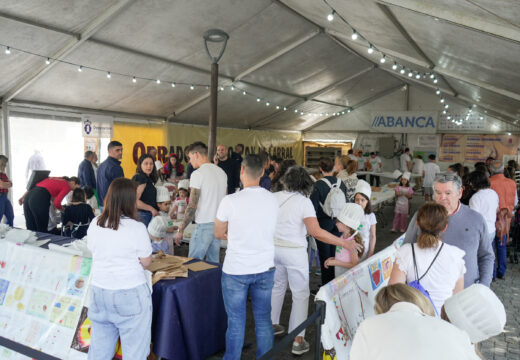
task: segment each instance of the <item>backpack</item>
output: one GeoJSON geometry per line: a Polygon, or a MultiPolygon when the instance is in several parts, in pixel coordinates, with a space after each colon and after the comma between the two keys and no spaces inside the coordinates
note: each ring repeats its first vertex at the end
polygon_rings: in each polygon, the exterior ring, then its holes
{"type": "Polygon", "coordinates": [[[319,179],[321,180],[327,184],[330,189],[323,204],[320,201],[320,205],[325,214],[333,218],[337,218],[346,202],[346,197],[340,186],[342,182],[339,178],[335,184],[331,184],[329,180],[325,178],[319,179]]]}
{"type": "Polygon", "coordinates": [[[437,258],[439,254],[443,247],[444,243],[442,243],[440,248],[426,271],[421,277],[418,276],[418,272],[417,267],[415,253],[414,249],[414,245],[413,243],[411,244],[412,250],[413,259],[415,274],[415,278],[416,280],[409,283],[408,284],[409,286],[418,290],[432,303],[434,309],[437,316],[439,316],[438,310],[436,308],[430,296],[428,291],[420,284],[420,281],[428,272],[437,258]]]}

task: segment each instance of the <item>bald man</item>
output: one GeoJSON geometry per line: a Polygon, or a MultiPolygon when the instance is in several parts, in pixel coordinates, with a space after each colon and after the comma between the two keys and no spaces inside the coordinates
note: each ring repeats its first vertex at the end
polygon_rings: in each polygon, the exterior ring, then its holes
{"type": "Polygon", "coordinates": [[[222,145],[218,145],[216,154],[214,159],[214,163],[220,167],[226,173],[227,177],[227,193],[230,194],[235,193],[240,186],[240,181],[237,175],[237,165],[238,167],[242,166],[238,162],[231,159],[228,155],[228,150],[226,146],[221,144],[222,145]]]}

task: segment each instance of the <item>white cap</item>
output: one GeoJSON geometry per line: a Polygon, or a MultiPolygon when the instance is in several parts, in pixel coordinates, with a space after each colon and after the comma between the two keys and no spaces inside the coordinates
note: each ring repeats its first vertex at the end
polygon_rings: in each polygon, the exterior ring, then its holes
{"type": "Polygon", "coordinates": [[[447,299],[444,304],[444,309],[451,323],[457,327],[467,332],[472,343],[477,343],[499,334],[503,331],[506,321],[506,312],[503,304],[492,290],[481,284],[474,284],[447,299]]]}
{"type": "Polygon", "coordinates": [[[402,172],[398,170],[394,170],[394,172],[392,174],[393,178],[395,179],[399,178],[402,174],[402,172]]]}
{"type": "Polygon", "coordinates": [[[342,209],[340,213],[337,218],[337,220],[354,230],[357,230],[360,225],[362,220],[364,216],[364,212],[363,208],[359,205],[354,203],[346,203],[342,209]]]}
{"type": "Polygon", "coordinates": [[[148,226],[148,231],[151,236],[153,236],[157,238],[162,238],[166,236],[166,232],[168,224],[166,218],[162,216],[156,216],[154,217],[153,217],[148,226]]]}
{"type": "Polygon", "coordinates": [[[411,173],[406,171],[406,172],[403,173],[402,178],[407,179],[405,180],[410,180],[411,173]]]}
{"type": "Polygon", "coordinates": [[[372,193],[370,184],[367,182],[363,180],[358,180],[355,190],[354,194],[360,193],[364,195],[369,199],[370,199],[372,193]]]}
{"type": "Polygon", "coordinates": [[[190,183],[188,179],[182,179],[184,180],[180,180],[178,184],[178,189],[184,189],[188,191],[189,191],[189,189],[190,183]]]}
{"type": "Polygon", "coordinates": [[[157,191],[156,202],[160,203],[162,202],[166,202],[171,200],[169,192],[167,188],[163,186],[158,186],[156,187],[157,191]]]}

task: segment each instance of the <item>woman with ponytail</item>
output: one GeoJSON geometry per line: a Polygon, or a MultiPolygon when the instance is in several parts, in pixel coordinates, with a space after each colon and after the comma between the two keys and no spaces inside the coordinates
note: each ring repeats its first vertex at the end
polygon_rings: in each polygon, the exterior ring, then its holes
{"type": "Polygon", "coordinates": [[[457,247],[442,242],[442,234],[447,228],[449,220],[447,211],[444,206],[429,201],[419,208],[417,218],[417,224],[420,230],[416,244],[404,244],[397,252],[390,279],[388,284],[403,283],[419,283],[428,294],[435,308],[439,311],[447,298],[460,291],[464,288],[464,275],[466,271],[464,259],[465,252],[457,247]]]}

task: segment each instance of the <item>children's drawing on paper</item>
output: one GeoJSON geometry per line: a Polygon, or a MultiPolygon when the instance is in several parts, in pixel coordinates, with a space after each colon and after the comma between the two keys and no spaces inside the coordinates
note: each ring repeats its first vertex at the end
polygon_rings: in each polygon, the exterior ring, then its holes
{"type": "Polygon", "coordinates": [[[53,293],[48,292],[35,289],[32,293],[27,309],[27,313],[36,316],[47,319],[49,318],[54,300],[56,295],[53,293]]]}
{"type": "Polygon", "coordinates": [[[59,296],[56,300],[53,306],[50,318],[50,321],[65,327],[73,329],[77,326],[77,320],[80,315],[81,309],[81,303],[79,299],[72,298],[63,296],[59,296]]]}

